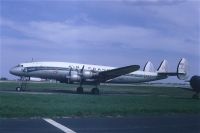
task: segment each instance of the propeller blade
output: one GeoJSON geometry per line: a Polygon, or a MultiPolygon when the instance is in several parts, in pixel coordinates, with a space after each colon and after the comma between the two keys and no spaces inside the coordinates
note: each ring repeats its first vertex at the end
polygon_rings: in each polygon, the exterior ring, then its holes
{"type": "Polygon", "coordinates": [[[83,73],[84,68],[84,64],[81,70],[81,73],[83,73]]]}

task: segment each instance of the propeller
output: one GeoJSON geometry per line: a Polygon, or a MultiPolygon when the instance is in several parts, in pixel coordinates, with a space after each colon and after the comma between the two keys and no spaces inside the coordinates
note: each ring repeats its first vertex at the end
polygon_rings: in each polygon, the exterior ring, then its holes
{"type": "Polygon", "coordinates": [[[84,68],[84,64],[81,70],[81,73],[83,73],[84,68]]]}
{"type": "Polygon", "coordinates": [[[72,67],[70,67],[69,74],[66,76],[68,80],[68,85],[70,83],[70,79],[71,75],[72,67]]]}
{"type": "Polygon", "coordinates": [[[83,77],[84,65],[83,65],[82,69],[81,69],[79,74],[80,78],[80,83],[81,83],[84,77],[83,77]]]}
{"type": "Polygon", "coordinates": [[[27,72],[28,71],[26,67],[25,66],[22,70],[23,72],[27,72]]]}

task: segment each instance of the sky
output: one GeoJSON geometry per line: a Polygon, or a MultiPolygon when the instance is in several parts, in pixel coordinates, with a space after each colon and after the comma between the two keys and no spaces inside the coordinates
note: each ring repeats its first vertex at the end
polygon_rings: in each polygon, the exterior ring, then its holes
{"type": "MultiPolygon", "coordinates": [[[[151,61],[157,69],[163,59],[167,60],[169,64],[169,72],[175,72],[180,58],[185,57],[189,63],[189,70],[190,76],[200,74],[200,36],[199,32],[200,16],[200,2],[197,0],[115,0],[79,0],[74,1],[64,0],[0,0],[0,76],[12,79],[18,78],[8,73],[10,68],[22,62],[28,62],[32,60],[37,61],[59,61],[81,63],[102,65],[119,67],[134,64],[141,65],[141,71],[147,61],[151,61]]],[[[177,78],[173,77],[163,81],[168,82],[178,82],[177,78]]]]}

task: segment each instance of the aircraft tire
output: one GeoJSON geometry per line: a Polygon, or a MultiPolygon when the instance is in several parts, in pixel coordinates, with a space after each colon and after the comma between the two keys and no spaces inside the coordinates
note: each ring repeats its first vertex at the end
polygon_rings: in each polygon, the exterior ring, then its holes
{"type": "Polygon", "coordinates": [[[100,93],[99,89],[97,88],[93,88],[91,91],[91,93],[95,95],[99,95],[100,93]]]}
{"type": "Polygon", "coordinates": [[[78,87],[77,90],[77,94],[83,94],[83,87],[78,87]]]}
{"type": "Polygon", "coordinates": [[[17,92],[21,91],[21,87],[16,87],[16,91],[19,91],[17,92]]]}

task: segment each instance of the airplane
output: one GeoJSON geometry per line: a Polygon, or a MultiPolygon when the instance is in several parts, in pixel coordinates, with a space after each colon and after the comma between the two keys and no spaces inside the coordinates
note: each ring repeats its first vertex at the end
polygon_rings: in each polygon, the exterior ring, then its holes
{"type": "Polygon", "coordinates": [[[100,92],[98,86],[101,83],[115,83],[124,84],[122,83],[131,84],[136,83],[153,81],[158,80],[165,79],[169,76],[177,76],[181,80],[185,80],[187,77],[187,72],[188,64],[187,59],[183,58],[179,61],[176,72],[168,72],[168,64],[167,60],[163,60],[156,71],[152,63],[149,60],[144,67],[143,71],[139,70],[141,66],[137,65],[133,65],[122,67],[117,68],[113,67],[96,65],[84,64],[64,62],[37,62],[21,63],[14,67],[10,69],[10,73],[16,76],[21,77],[21,81],[20,86],[16,87],[17,92],[23,90],[23,84],[26,84],[27,78],[30,80],[31,77],[45,79],[53,79],[62,83],[78,83],[79,85],[76,90],[77,94],[81,94],[84,92],[83,85],[90,83],[96,86],[90,90],[92,94],[99,94],[100,92]]]}

